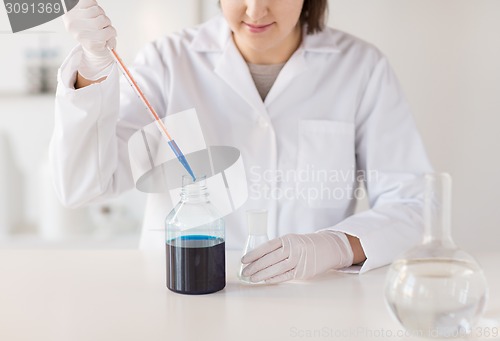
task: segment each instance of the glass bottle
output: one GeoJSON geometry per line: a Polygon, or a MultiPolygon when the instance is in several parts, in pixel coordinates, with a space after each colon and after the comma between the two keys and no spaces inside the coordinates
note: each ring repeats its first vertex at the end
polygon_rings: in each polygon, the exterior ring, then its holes
{"type": "Polygon", "coordinates": [[[209,195],[206,185],[206,178],[202,177],[193,182],[192,177],[185,175],[182,179],[181,200],[168,215],[166,219],[166,283],[168,288],[175,292],[185,294],[206,294],[215,292],[224,288],[226,283],[225,268],[225,229],[223,220],[209,200],[209,195]]]}
{"type": "Polygon", "coordinates": [[[487,285],[482,270],[474,258],[456,246],[451,237],[451,177],[445,173],[439,174],[427,174],[425,178],[424,235],[422,244],[406,252],[390,266],[386,281],[385,298],[393,314],[408,331],[417,336],[434,338],[451,337],[463,337],[470,333],[484,309],[487,296],[487,285]]]}
{"type": "MultiPolygon", "coordinates": [[[[248,235],[243,255],[254,249],[269,240],[267,232],[267,220],[268,214],[267,210],[248,210],[247,213],[247,217],[248,235]]],[[[239,279],[243,282],[250,284],[259,284],[255,282],[251,282],[249,277],[246,277],[242,275],[243,268],[247,265],[241,264],[238,274],[239,279]]]]}

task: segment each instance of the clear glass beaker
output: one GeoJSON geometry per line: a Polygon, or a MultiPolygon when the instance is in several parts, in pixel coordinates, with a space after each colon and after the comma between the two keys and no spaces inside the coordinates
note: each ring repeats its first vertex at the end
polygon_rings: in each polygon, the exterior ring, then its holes
{"type": "Polygon", "coordinates": [[[206,294],[218,291],[224,288],[226,283],[225,268],[225,231],[224,222],[217,210],[210,202],[205,177],[198,178],[194,183],[191,177],[186,175],[182,179],[181,199],[166,218],[166,283],[168,288],[175,292],[185,294],[206,294]]]}
{"type": "Polygon", "coordinates": [[[462,337],[471,333],[473,327],[484,310],[487,296],[487,284],[482,270],[474,258],[456,246],[451,237],[451,177],[445,173],[429,174],[425,175],[424,236],[422,244],[408,251],[392,263],[387,276],[385,290],[385,298],[393,314],[408,331],[416,336],[436,338],[453,337],[462,337]]]}
{"type": "MultiPolygon", "coordinates": [[[[267,210],[248,210],[247,213],[247,217],[248,235],[246,243],[245,248],[242,255],[244,255],[250,251],[261,245],[269,240],[267,232],[267,220],[268,214],[267,210]]],[[[239,279],[243,282],[249,284],[259,284],[265,282],[251,282],[249,277],[242,276],[242,271],[246,265],[241,264],[238,274],[239,279]]]]}

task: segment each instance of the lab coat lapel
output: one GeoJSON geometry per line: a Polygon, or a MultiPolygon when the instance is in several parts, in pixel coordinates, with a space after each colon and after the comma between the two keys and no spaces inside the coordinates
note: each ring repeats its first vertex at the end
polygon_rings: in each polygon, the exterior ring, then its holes
{"type": "Polygon", "coordinates": [[[219,16],[213,19],[203,26],[193,42],[193,49],[202,52],[212,52],[221,53],[220,59],[216,62],[214,72],[224,81],[257,112],[265,112],[268,105],[279,97],[287,88],[292,81],[307,70],[314,62],[315,54],[336,53],[341,52],[337,44],[338,36],[330,30],[325,30],[316,34],[308,35],[304,26],[302,43],[285,65],[266,98],[264,104],[257,90],[247,65],[233,41],[229,27],[223,17],[219,16]]]}
{"type": "Polygon", "coordinates": [[[332,31],[326,30],[313,34],[307,34],[307,27],[304,27],[302,35],[303,39],[301,44],[285,65],[266,98],[265,103],[267,107],[269,105],[275,100],[284,92],[293,80],[305,72],[318,61],[317,56],[323,56],[326,54],[337,53],[341,52],[337,44],[337,39],[332,31]]]}
{"type": "Polygon", "coordinates": [[[298,76],[307,70],[308,65],[307,65],[304,54],[305,52],[303,49],[299,48],[290,58],[281,71],[271,89],[265,100],[265,104],[268,105],[278,97],[281,93],[285,91],[288,85],[298,76]]]}
{"type": "Polygon", "coordinates": [[[247,65],[231,38],[230,37],[223,51],[222,55],[215,68],[215,73],[221,78],[240,96],[255,110],[261,112],[264,106],[263,102],[257,90],[247,65]]]}

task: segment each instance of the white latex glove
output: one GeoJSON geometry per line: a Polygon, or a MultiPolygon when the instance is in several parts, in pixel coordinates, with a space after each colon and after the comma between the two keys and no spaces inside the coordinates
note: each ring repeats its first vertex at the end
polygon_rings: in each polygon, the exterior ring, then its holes
{"type": "Polygon", "coordinates": [[[247,265],[244,269],[242,275],[249,278],[253,282],[276,283],[294,279],[307,279],[331,269],[340,269],[352,265],[353,259],[353,252],[345,233],[328,230],[310,234],[289,234],[270,241],[245,254],[240,262],[247,265]]]}
{"type": "Polygon", "coordinates": [[[117,33],[110,20],[106,15],[103,9],[99,6],[95,0],[80,0],[76,6],[62,17],[67,31],[80,43],[83,49],[83,54],[81,62],[78,68],[80,75],[89,80],[97,80],[107,75],[106,71],[114,61],[106,45],[112,48],[116,48],[116,39],[117,33]]]}

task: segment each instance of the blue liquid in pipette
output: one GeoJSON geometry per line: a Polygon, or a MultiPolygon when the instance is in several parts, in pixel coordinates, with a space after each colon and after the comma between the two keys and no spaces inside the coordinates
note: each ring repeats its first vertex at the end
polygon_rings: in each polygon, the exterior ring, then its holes
{"type": "Polygon", "coordinates": [[[171,140],[167,142],[171,148],[179,161],[181,163],[192,178],[194,183],[195,181],[196,183],[196,178],[193,171],[192,170],[184,155],[179,148],[174,140],[171,140]]]}

